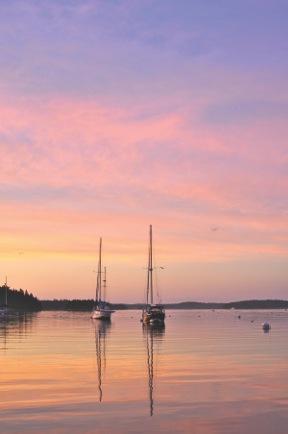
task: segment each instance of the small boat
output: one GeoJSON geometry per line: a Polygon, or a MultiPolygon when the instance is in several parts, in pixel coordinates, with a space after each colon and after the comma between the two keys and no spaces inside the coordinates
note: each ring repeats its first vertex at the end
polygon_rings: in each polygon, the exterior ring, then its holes
{"type": "Polygon", "coordinates": [[[165,312],[163,304],[154,304],[153,295],[153,262],[152,239],[152,225],[150,225],[149,234],[149,246],[148,259],[147,282],[146,301],[146,305],[142,312],[142,322],[148,324],[155,324],[164,323],[165,317],[165,312]]]}
{"type": "Polygon", "coordinates": [[[265,321],[262,325],[262,330],[263,328],[264,332],[266,332],[270,331],[271,327],[270,323],[267,321],[265,321]]]}
{"type": "Polygon", "coordinates": [[[99,247],[99,257],[98,261],[97,280],[96,289],[95,302],[93,310],[91,314],[91,319],[108,320],[108,322],[111,318],[111,314],[116,311],[110,309],[109,304],[105,301],[106,295],[106,266],[104,269],[103,289],[102,287],[102,238],[100,238],[99,247]],[[102,295],[102,288],[104,293],[102,295]]]}

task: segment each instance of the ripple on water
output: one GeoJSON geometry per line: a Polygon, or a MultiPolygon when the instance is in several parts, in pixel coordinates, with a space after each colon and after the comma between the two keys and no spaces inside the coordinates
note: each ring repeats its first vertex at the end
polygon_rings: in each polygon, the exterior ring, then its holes
{"type": "Polygon", "coordinates": [[[115,313],[111,324],[92,321],[88,312],[45,312],[13,318],[8,322],[0,322],[0,361],[1,430],[8,433],[98,433],[194,432],[198,434],[242,433],[287,434],[287,360],[288,354],[287,337],[288,311],[262,311],[212,310],[186,311],[167,311],[166,327],[161,329],[145,328],[140,322],[140,311],[123,311],[115,313]],[[266,319],[273,325],[270,333],[263,333],[261,325],[266,319]]]}

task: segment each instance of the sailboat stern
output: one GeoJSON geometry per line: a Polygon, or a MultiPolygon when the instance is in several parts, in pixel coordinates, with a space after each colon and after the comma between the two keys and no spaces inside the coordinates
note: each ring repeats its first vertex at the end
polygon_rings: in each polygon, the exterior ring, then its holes
{"type": "Polygon", "coordinates": [[[91,318],[93,319],[108,320],[108,322],[111,318],[112,313],[113,313],[116,311],[111,309],[108,307],[110,306],[105,303],[102,302],[97,305],[94,308],[91,314],[91,318]]]}
{"type": "Polygon", "coordinates": [[[115,311],[110,310],[98,309],[94,309],[91,314],[91,318],[94,319],[110,321],[111,319],[111,314],[115,311]]]}
{"type": "Polygon", "coordinates": [[[163,305],[150,305],[152,306],[148,306],[143,312],[142,317],[143,323],[147,323],[145,324],[152,323],[157,323],[159,324],[164,323],[165,319],[165,310],[163,305]]]}

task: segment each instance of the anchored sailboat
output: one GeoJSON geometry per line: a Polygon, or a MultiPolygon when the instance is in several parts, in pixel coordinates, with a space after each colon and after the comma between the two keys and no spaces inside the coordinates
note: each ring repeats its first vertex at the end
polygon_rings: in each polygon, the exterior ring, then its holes
{"type": "Polygon", "coordinates": [[[111,320],[111,314],[116,311],[110,309],[105,299],[106,295],[106,266],[105,268],[103,285],[103,289],[102,286],[102,238],[100,238],[99,247],[99,257],[98,261],[97,280],[96,288],[95,303],[94,308],[92,312],[91,317],[92,319],[111,320]],[[104,293],[102,299],[102,289],[104,293]]]}
{"type": "Polygon", "coordinates": [[[146,305],[142,312],[142,319],[143,323],[163,323],[165,319],[165,313],[164,306],[160,304],[154,304],[153,285],[153,262],[152,239],[152,225],[150,225],[149,232],[149,244],[148,259],[147,282],[146,301],[146,305]]]}

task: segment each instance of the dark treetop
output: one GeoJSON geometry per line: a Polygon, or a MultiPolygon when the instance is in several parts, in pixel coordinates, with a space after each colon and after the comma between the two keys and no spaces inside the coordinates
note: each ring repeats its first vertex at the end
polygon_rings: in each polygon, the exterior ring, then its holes
{"type": "Polygon", "coordinates": [[[27,291],[12,289],[4,285],[0,287],[0,307],[5,305],[6,299],[6,289],[7,291],[7,304],[9,309],[12,309],[24,311],[38,311],[42,309],[42,306],[40,301],[30,293],[27,291]]]}

